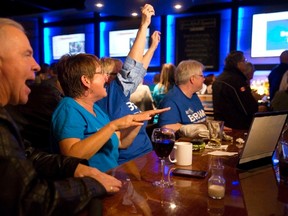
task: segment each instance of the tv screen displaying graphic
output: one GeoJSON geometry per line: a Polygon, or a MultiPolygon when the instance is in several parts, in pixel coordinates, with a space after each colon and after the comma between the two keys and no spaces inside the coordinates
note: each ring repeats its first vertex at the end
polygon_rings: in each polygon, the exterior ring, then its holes
{"type": "MultiPolygon", "coordinates": [[[[138,29],[132,29],[128,30],[124,30],[110,31],[109,34],[109,56],[112,57],[122,57],[127,56],[130,50],[134,43],[137,33],[138,29]]],[[[148,50],[149,46],[149,28],[147,31],[145,48],[144,51],[144,53],[148,50]]]]}
{"type": "Polygon", "coordinates": [[[278,12],[274,13],[253,14],[252,31],[251,57],[274,57],[279,56],[284,50],[288,49],[288,12],[278,12]]]}
{"type": "Polygon", "coordinates": [[[53,59],[55,60],[59,59],[65,54],[70,54],[85,53],[85,35],[84,33],[81,33],[77,34],[72,34],[53,36],[52,39],[53,59]]]}

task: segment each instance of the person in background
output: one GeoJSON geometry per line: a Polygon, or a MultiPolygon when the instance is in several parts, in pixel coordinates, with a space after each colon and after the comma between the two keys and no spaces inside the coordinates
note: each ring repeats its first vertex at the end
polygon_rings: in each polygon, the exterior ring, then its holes
{"type": "MultiPolygon", "coordinates": [[[[246,75],[248,85],[250,86],[251,84],[251,80],[253,79],[255,71],[255,67],[254,66],[251,62],[247,62],[246,65],[246,70],[244,71],[245,77],[246,75]]],[[[259,95],[256,90],[251,89],[252,94],[256,101],[260,100],[264,97],[260,95],[259,95]]]]}
{"type": "MultiPolygon", "coordinates": [[[[102,72],[108,76],[107,84],[109,84],[117,78],[118,74],[119,73],[123,70],[124,71],[126,67],[123,68],[123,63],[120,59],[107,57],[103,57],[100,59],[101,61],[102,72]]],[[[126,61],[125,62],[126,64],[126,61]]]]}
{"type": "Polygon", "coordinates": [[[50,65],[46,63],[42,63],[44,64],[41,64],[41,68],[39,72],[36,72],[36,74],[35,81],[33,81],[37,84],[40,84],[42,81],[50,78],[50,72],[49,74],[50,66],[50,65]]]}
{"type": "Polygon", "coordinates": [[[166,110],[167,109],[146,112],[133,115],[127,115],[118,119],[110,121],[108,115],[95,103],[108,95],[105,86],[108,79],[107,75],[102,73],[101,62],[96,56],[89,54],[78,54],[76,55],[63,55],[57,64],[58,77],[65,96],[59,103],[52,116],[52,139],[54,147],[59,145],[60,152],[64,155],[82,158],[89,160],[89,165],[98,169],[103,172],[118,166],[119,148],[126,148],[130,145],[142,126],[144,121],[150,120],[152,116],[166,110]]]}
{"type": "Polygon", "coordinates": [[[269,92],[270,100],[272,101],[273,98],[276,93],[279,89],[280,84],[283,76],[286,71],[288,71],[288,50],[286,50],[282,52],[280,56],[280,64],[273,68],[268,76],[269,86],[269,92]]]}
{"type": "Polygon", "coordinates": [[[50,69],[51,70],[53,69],[53,73],[50,71],[51,77],[45,80],[38,84],[34,83],[29,83],[29,87],[31,91],[28,102],[25,104],[20,104],[16,106],[8,105],[6,108],[10,115],[13,116],[15,122],[20,130],[22,136],[26,141],[30,142],[32,146],[43,151],[52,153],[50,142],[50,130],[51,124],[52,114],[60,101],[64,96],[64,94],[57,77],[56,70],[54,69],[54,64],[51,64],[50,69]]]}
{"type": "Polygon", "coordinates": [[[246,76],[248,84],[250,85],[251,83],[252,78],[253,80],[255,69],[254,65],[250,62],[247,62],[246,65],[246,70],[244,70],[244,75],[246,76]]]}
{"type": "Polygon", "coordinates": [[[288,70],[283,74],[278,91],[280,91],[284,90],[284,91],[288,89],[288,70]]]}
{"type": "Polygon", "coordinates": [[[50,130],[51,124],[52,114],[63,96],[56,87],[52,87],[51,85],[45,85],[44,81],[39,84],[32,84],[28,86],[31,90],[27,104],[20,104],[16,106],[12,105],[7,105],[7,110],[14,119],[18,126],[22,136],[26,141],[30,142],[32,146],[43,151],[52,153],[50,142],[50,130]]]}
{"type": "Polygon", "coordinates": [[[214,119],[224,121],[224,125],[229,128],[238,129],[243,129],[248,130],[250,126],[253,116],[258,110],[258,106],[257,102],[253,96],[251,90],[250,86],[247,81],[247,78],[244,73],[245,73],[247,67],[246,64],[247,62],[244,55],[242,51],[232,51],[225,57],[225,63],[223,72],[217,77],[212,86],[213,105],[214,113],[214,119]]]}
{"type": "Polygon", "coordinates": [[[273,111],[285,111],[283,110],[287,111],[288,109],[288,88],[287,90],[283,90],[277,91],[271,102],[271,107],[273,111]]]}
{"type": "Polygon", "coordinates": [[[274,111],[287,111],[288,109],[288,69],[283,75],[280,84],[278,92],[277,90],[272,100],[271,101],[271,109],[274,111]]]}
{"type": "Polygon", "coordinates": [[[1,82],[0,93],[0,168],[1,172],[0,185],[0,215],[6,216],[15,215],[74,215],[80,213],[88,207],[97,198],[103,197],[107,192],[118,192],[122,184],[120,181],[94,168],[87,166],[88,162],[86,160],[41,152],[24,142],[14,121],[5,108],[9,104],[14,105],[27,103],[30,90],[27,83],[35,81],[35,73],[39,71],[40,67],[33,57],[33,50],[21,24],[11,19],[4,18],[0,18],[0,78],[1,82]]]}
{"type": "Polygon", "coordinates": [[[175,82],[175,72],[176,68],[174,64],[168,63],[166,63],[162,65],[162,67],[160,75],[160,80],[158,84],[154,87],[152,96],[156,107],[159,107],[160,102],[170,89],[174,86],[175,82]]]}
{"type": "MultiPolygon", "coordinates": [[[[146,40],[146,33],[151,21],[151,17],[155,14],[153,7],[146,3],[145,6],[141,9],[142,13],[142,20],[133,45],[126,59],[120,72],[116,74],[115,80],[106,86],[107,92],[107,96],[101,100],[97,101],[97,105],[108,114],[111,120],[119,118],[128,114],[135,114],[141,112],[137,106],[132,102],[130,100],[130,96],[136,89],[139,84],[143,82],[143,79],[146,74],[147,69],[156,49],[160,41],[160,32],[154,31],[151,37],[151,43],[149,49],[143,56],[146,40]],[[127,62],[133,62],[127,65],[127,62]]],[[[135,158],[145,154],[153,150],[151,141],[146,131],[147,122],[145,122],[131,145],[125,149],[119,149],[119,156],[118,163],[121,164],[135,158]]],[[[102,64],[102,68],[105,70],[105,64],[102,64]]]]}
{"type": "Polygon", "coordinates": [[[202,123],[206,123],[206,115],[202,104],[197,94],[197,93],[202,87],[204,81],[204,77],[203,73],[204,69],[204,65],[196,60],[184,60],[179,63],[176,69],[176,77],[175,75],[176,84],[164,97],[160,103],[159,108],[166,107],[170,107],[172,108],[168,111],[159,115],[158,125],[161,127],[165,127],[170,128],[177,132],[185,136],[196,137],[198,136],[207,138],[208,132],[206,125],[202,123]]]}
{"type": "Polygon", "coordinates": [[[205,93],[208,94],[212,94],[212,85],[216,78],[217,77],[213,74],[209,74],[205,76],[204,84],[207,86],[206,91],[205,93]]]}
{"type": "Polygon", "coordinates": [[[62,98],[64,94],[61,86],[58,79],[58,74],[56,68],[56,63],[52,63],[49,68],[49,78],[42,81],[43,85],[45,86],[49,86],[53,89],[57,90],[62,98]]]}
{"type": "Polygon", "coordinates": [[[153,104],[153,99],[150,91],[149,86],[146,85],[142,83],[140,83],[137,88],[135,92],[132,93],[130,97],[130,101],[136,105],[142,112],[145,111],[155,109],[154,102],[153,104]]]}
{"type": "Polygon", "coordinates": [[[154,87],[160,82],[160,73],[156,73],[153,77],[153,83],[150,85],[149,86],[151,94],[153,94],[154,87]]]}

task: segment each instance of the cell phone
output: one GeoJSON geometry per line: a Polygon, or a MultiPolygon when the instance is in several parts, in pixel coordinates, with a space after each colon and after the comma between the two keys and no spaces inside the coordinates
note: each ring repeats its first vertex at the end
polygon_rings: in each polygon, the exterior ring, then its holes
{"type": "Polygon", "coordinates": [[[190,177],[201,178],[205,178],[207,175],[207,171],[201,170],[192,170],[184,169],[176,168],[172,173],[174,174],[172,175],[179,176],[190,177]]]}

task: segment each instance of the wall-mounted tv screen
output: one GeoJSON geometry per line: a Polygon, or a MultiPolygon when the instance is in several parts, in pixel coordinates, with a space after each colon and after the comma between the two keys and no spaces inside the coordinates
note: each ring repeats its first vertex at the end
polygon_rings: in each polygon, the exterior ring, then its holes
{"type": "MultiPolygon", "coordinates": [[[[131,29],[129,30],[125,30],[109,31],[109,56],[112,57],[122,57],[127,56],[131,48],[134,43],[137,33],[138,29],[131,29]]],[[[147,31],[145,48],[144,51],[144,53],[148,50],[149,46],[149,28],[147,31]]]]}
{"type": "Polygon", "coordinates": [[[288,49],[288,12],[277,12],[273,13],[253,14],[252,31],[251,57],[271,57],[280,56],[281,52],[288,49]]]}
{"type": "Polygon", "coordinates": [[[80,33],[78,34],[72,34],[53,36],[52,39],[53,59],[55,60],[60,59],[62,55],[66,54],[70,54],[85,53],[85,35],[84,33],[80,33]]]}

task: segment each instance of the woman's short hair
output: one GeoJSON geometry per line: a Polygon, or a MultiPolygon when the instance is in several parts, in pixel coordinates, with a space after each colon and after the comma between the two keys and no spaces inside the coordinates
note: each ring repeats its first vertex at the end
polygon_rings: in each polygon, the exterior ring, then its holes
{"type": "Polygon", "coordinates": [[[120,72],[122,68],[123,64],[121,60],[116,58],[107,57],[103,57],[99,60],[101,60],[101,65],[103,73],[108,74],[112,74],[110,73],[114,74],[120,72]]]}
{"type": "Polygon", "coordinates": [[[182,84],[184,84],[189,81],[192,75],[198,75],[202,74],[202,73],[205,68],[203,64],[198,61],[194,60],[182,60],[178,65],[176,69],[176,77],[175,75],[176,83],[177,85],[182,84]]]}
{"type": "Polygon", "coordinates": [[[58,72],[58,78],[65,95],[74,98],[78,97],[84,94],[86,87],[82,83],[81,78],[84,74],[88,79],[92,79],[96,72],[96,68],[101,67],[100,60],[95,55],[82,53],[80,54],[71,55],[69,54],[62,56],[56,66],[57,74],[58,72]]]}

